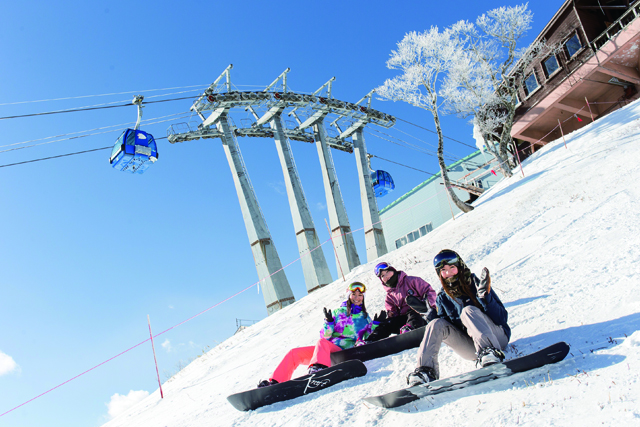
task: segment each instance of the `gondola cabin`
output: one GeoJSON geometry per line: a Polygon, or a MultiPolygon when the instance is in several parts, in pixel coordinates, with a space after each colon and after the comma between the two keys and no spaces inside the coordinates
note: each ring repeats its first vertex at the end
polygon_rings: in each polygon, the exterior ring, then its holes
{"type": "Polygon", "coordinates": [[[141,174],[153,163],[158,159],[158,154],[155,140],[152,135],[140,130],[130,129],[126,129],[117,140],[112,150],[110,161],[113,168],[122,171],[141,174]]]}
{"type": "Polygon", "coordinates": [[[384,196],[390,192],[395,189],[395,185],[391,176],[387,171],[378,170],[371,172],[371,176],[374,192],[376,197],[380,197],[384,196]]]}

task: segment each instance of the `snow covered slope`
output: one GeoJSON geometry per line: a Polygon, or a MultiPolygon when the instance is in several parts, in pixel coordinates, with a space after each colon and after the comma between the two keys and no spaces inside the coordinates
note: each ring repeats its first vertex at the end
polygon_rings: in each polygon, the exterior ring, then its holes
{"type": "MultiPolygon", "coordinates": [[[[438,291],[440,287],[431,263],[439,249],[450,248],[460,253],[473,272],[479,273],[483,266],[490,270],[494,287],[509,311],[509,323],[513,332],[508,357],[533,351],[563,339],[571,345],[571,353],[562,363],[432,398],[392,410],[365,406],[361,398],[401,388],[416,359],[416,349],[366,363],[370,374],[304,397],[241,414],[226,401],[226,395],[255,387],[259,379],[266,379],[283,356],[292,347],[314,344],[323,320],[322,307],[336,307],[344,298],[346,284],[339,280],[241,332],[199,358],[163,386],[165,398],[161,400],[158,390],[106,426],[324,426],[407,425],[418,426],[585,425],[640,425],[640,166],[640,103],[632,104],[566,137],[568,150],[560,140],[548,145],[525,162],[524,178],[518,169],[512,178],[501,182],[475,202],[476,210],[453,219],[428,235],[382,258],[397,268],[426,279],[438,291]]],[[[371,314],[383,308],[383,290],[372,273],[374,262],[358,267],[345,278],[347,282],[358,280],[367,284],[366,305],[371,314]]],[[[461,359],[443,345],[440,360],[442,377],[472,370],[475,364],[461,359]]]]}

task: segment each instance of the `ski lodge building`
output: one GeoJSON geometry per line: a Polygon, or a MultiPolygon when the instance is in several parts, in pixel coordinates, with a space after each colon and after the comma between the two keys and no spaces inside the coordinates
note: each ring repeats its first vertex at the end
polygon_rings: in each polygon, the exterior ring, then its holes
{"type": "Polygon", "coordinates": [[[518,95],[519,104],[512,129],[512,135],[525,157],[547,143],[584,126],[638,98],[640,83],[639,63],[640,51],[640,1],[618,0],[567,0],[535,40],[557,48],[555,52],[538,59],[525,71],[523,84],[518,95]]]}
{"type": "MultiPolygon", "coordinates": [[[[539,58],[525,71],[524,82],[518,93],[519,103],[511,132],[522,160],[547,143],[557,139],[639,98],[640,74],[640,0],[567,0],[534,41],[557,47],[554,53],[539,58]]],[[[392,251],[425,235],[460,212],[443,189],[441,174],[437,174],[417,186],[380,211],[387,248],[392,251]]],[[[448,167],[451,182],[463,185],[454,190],[461,200],[474,200],[476,196],[466,190],[475,188],[486,190],[500,179],[491,173],[491,166],[487,162],[493,157],[477,151],[448,167]]]]}

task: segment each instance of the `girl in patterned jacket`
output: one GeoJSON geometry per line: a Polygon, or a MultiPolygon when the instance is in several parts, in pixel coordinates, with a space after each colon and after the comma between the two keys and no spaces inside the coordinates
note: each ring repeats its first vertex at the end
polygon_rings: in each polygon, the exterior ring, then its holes
{"type": "Polygon", "coordinates": [[[320,337],[315,346],[301,347],[290,350],[280,363],[269,380],[261,381],[257,387],[263,387],[290,380],[293,373],[299,365],[309,365],[308,371],[309,375],[332,365],[330,354],[359,345],[364,344],[364,340],[370,335],[379,323],[376,315],[372,321],[366,310],[364,302],[365,285],[359,282],[353,282],[348,287],[348,299],[342,303],[340,307],[333,310],[323,309],[325,317],[324,327],[320,332],[320,337]]]}

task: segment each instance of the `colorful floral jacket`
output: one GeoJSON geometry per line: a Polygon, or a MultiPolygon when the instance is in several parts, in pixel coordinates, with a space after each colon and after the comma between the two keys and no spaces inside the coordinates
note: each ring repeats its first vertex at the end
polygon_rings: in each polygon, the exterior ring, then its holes
{"type": "Polygon", "coordinates": [[[330,323],[325,321],[324,327],[320,332],[321,337],[344,349],[353,348],[357,341],[362,341],[368,337],[377,326],[377,321],[375,325],[369,316],[365,316],[360,306],[352,305],[352,311],[351,316],[347,316],[347,301],[344,301],[339,308],[332,311],[334,322],[330,323]]]}

